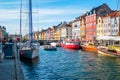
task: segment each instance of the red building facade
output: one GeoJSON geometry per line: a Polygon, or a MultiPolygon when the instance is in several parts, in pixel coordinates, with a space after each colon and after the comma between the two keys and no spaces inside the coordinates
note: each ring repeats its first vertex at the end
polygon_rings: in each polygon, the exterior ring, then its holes
{"type": "Polygon", "coordinates": [[[91,42],[95,41],[94,40],[95,35],[96,37],[96,14],[90,14],[92,15],[87,15],[85,18],[86,24],[85,28],[86,26],[86,32],[85,30],[86,34],[86,41],[91,42]]]}
{"type": "Polygon", "coordinates": [[[47,35],[48,33],[47,37],[49,41],[50,40],[52,39],[52,29],[50,28],[49,27],[47,31],[48,31],[47,35]]]}
{"type": "Polygon", "coordinates": [[[96,21],[99,15],[100,16],[105,16],[113,11],[105,4],[104,4],[100,6],[99,6],[95,8],[94,8],[88,12],[86,13],[85,22],[86,26],[85,27],[86,41],[90,42],[94,42],[96,39],[96,22],[98,21],[96,21]]]}

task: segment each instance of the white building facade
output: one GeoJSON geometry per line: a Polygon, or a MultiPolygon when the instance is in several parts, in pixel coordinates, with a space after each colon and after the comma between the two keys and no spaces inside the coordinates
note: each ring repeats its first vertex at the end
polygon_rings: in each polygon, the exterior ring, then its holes
{"type": "Polygon", "coordinates": [[[103,18],[103,35],[106,36],[110,36],[111,34],[111,20],[110,16],[107,16],[103,18]]]}
{"type": "Polygon", "coordinates": [[[61,38],[62,40],[71,39],[72,37],[72,29],[69,25],[65,25],[61,27],[61,38]]]}
{"type": "Polygon", "coordinates": [[[80,20],[75,20],[74,22],[73,20],[72,27],[72,38],[75,39],[80,39],[80,20]]]}
{"type": "Polygon", "coordinates": [[[111,20],[111,36],[117,36],[119,33],[120,24],[119,26],[120,21],[120,17],[118,16],[114,16],[116,17],[112,17],[111,20]]]}

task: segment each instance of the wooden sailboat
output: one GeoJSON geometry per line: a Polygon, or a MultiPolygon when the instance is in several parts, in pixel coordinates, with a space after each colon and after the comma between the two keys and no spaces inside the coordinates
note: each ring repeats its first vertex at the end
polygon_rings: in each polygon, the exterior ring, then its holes
{"type": "MultiPolygon", "coordinates": [[[[120,41],[120,37],[119,36],[110,36],[108,37],[109,39],[107,41],[104,45],[98,47],[98,53],[99,53],[99,55],[108,56],[108,57],[120,57],[120,47],[118,42],[120,41]],[[112,40],[112,43],[108,41],[112,40]],[[118,43],[116,44],[116,42],[118,43]],[[110,37],[110,38],[109,38],[110,37]]],[[[104,39],[103,39],[104,40],[104,39]]]]}
{"type": "Polygon", "coordinates": [[[32,24],[32,0],[28,0],[29,2],[29,40],[28,44],[27,42],[23,44],[22,48],[20,50],[20,57],[23,58],[33,59],[37,57],[38,57],[39,53],[39,45],[31,42],[33,42],[32,39],[33,41],[32,36],[33,38],[32,27],[33,27],[32,24]]]}

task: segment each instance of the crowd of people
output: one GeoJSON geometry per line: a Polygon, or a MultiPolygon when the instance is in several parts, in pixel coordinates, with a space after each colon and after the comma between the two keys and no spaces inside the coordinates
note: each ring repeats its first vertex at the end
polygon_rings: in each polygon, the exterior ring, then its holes
{"type": "Polygon", "coordinates": [[[8,39],[8,40],[5,38],[4,37],[1,41],[2,43],[2,49],[3,53],[5,49],[5,45],[8,41],[8,43],[12,43],[15,42],[11,39],[8,39]]]}

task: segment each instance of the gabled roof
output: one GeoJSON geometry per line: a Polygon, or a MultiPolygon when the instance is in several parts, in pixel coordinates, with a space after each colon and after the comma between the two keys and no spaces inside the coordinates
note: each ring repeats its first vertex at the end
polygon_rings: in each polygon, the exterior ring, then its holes
{"type": "Polygon", "coordinates": [[[115,17],[120,16],[120,11],[116,11],[109,14],[110,17],[115,17]]]}
{"type": "Polygon", "coordinates": [[[106,3],[105,3],[97,7],[96,8],[96,13],[97,11],[97,10],[101,8],[105,8],[105,7],[109,9],[110,10],[111,10],[106,3]]]}
{"type": "Polygon", "coordinates": [[[52,30],[49,26],[48,30],[52,30]]]}
{"type": "Polygon", "coordinates": [[[43,29],[41,32],[45,32],[46,30],[43,29]]]}
{"type": "Polygon", "coordinates": [[[63,21],[65,22],[61,22],[57,27],[58,28],[60,28],[64,26],[67,26],[67,22],[63,21]]]}
{"type": "Polygon", "coordinates": [[[104,4],[101,5],[97,7],[95,7],[88,12],[87,12],[89,16],[91,11],[92,15],[95,10],[96,15],[99,16],[106,16],[107,14],[112,12],[112,11],[108,6],[108,5],[104,3],[104,4]],[[99,11],[103,12],[101,13],[97,12],[99,11]],[[104,13],[104,14],[103,15],[103,13],[104,13]]]}

